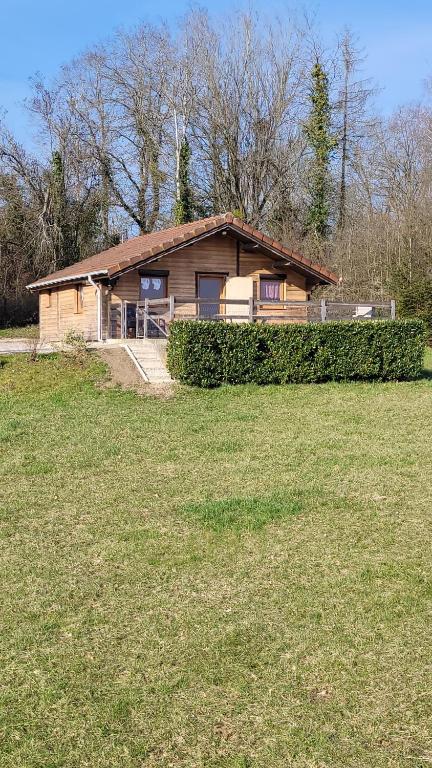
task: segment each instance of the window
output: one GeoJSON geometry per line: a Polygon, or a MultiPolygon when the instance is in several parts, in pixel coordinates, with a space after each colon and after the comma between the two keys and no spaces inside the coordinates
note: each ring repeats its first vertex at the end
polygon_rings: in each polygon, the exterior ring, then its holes
{"type": "Polygon", "coordinates": [[[84,303],[84,286],[82,285],[77,285],[75,291],[75,313],[80,313],[83,311],[84,303]]]}
{"type": "Polygon", "coordinates": [[[284,280],[283,278],[273,277],[260,277],[260,300],[265,301],[282,301],[282,287],[284,280]]]}
{"type": "Polygon", "coordinates": [[[167,294],[167,275],[150,274],[140,275],[140,300],[151,299],[166,298],[167,294]]]}

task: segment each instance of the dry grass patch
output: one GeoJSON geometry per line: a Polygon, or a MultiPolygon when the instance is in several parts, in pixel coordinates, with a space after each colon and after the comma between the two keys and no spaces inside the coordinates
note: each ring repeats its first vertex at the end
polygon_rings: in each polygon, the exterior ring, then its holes
{"type": "Polygon", "coordinates": [[[122,347],[108,347],[105,349],[100,349],[97,354],[107,367],[107,375],[101,383],[102,387],[119,387],[126,390],[130,390],[142,395],[152,396],[162,399],[168,399],[174,396],[176,389],[176,385],[174,382],[170,383],[150,384],[144,381],[130,357],[122,347]]]}

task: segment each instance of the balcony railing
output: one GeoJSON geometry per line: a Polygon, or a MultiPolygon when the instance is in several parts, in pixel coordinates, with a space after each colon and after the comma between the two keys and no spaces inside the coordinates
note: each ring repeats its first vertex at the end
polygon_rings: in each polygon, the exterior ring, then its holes
{"type": "Polygon", "coordinates": [[[340,302],[323,300],[319,301],[274,301],[251,298],[247,299],[213,299],[171,295],[163,299],[151,299],[136,302],[124,301],[116,311],[120,313],[120,323],[116,320],[116,329],[120,331],[121,337],[167,337],[170,323],[176,319],[224,321],[229,322],[295,323],[324,322],[335,320],[365,320],[396,319],[396,301],[378,302],[340,302]]]}

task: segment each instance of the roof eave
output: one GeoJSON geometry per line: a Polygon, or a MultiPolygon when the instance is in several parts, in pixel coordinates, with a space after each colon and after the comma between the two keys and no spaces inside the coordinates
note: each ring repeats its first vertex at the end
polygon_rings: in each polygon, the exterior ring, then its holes
{"type": "Polygon", "coordinates": [[[88,277],[106,276],[108,272],[107,268],[102,270],[92,271],[62,277],[50,280],[46,279],[41,281],[37,281],[26,286],[26,290],[32,291],[41,289],[63,283],[75,282],[78,280],[88,279],[88,277]]]}

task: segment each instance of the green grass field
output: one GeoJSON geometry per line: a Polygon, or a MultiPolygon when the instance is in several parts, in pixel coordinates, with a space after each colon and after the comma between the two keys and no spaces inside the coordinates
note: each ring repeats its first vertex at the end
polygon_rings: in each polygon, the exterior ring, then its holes
{"type": "Polygon", "coordinates": [[[432,764],[432,676],[431,633],[432,585],[432,379],[406,383],[221,388],[214,391],[180,390],[169,400],[98,387],[105,371],[96,359],[83,371],[52,355],[32,364],[24,357],[5,358],[0,373],[1,630],[0,743],[2,768],[172,768],[382,768],[426,768],[432,764]]]}

